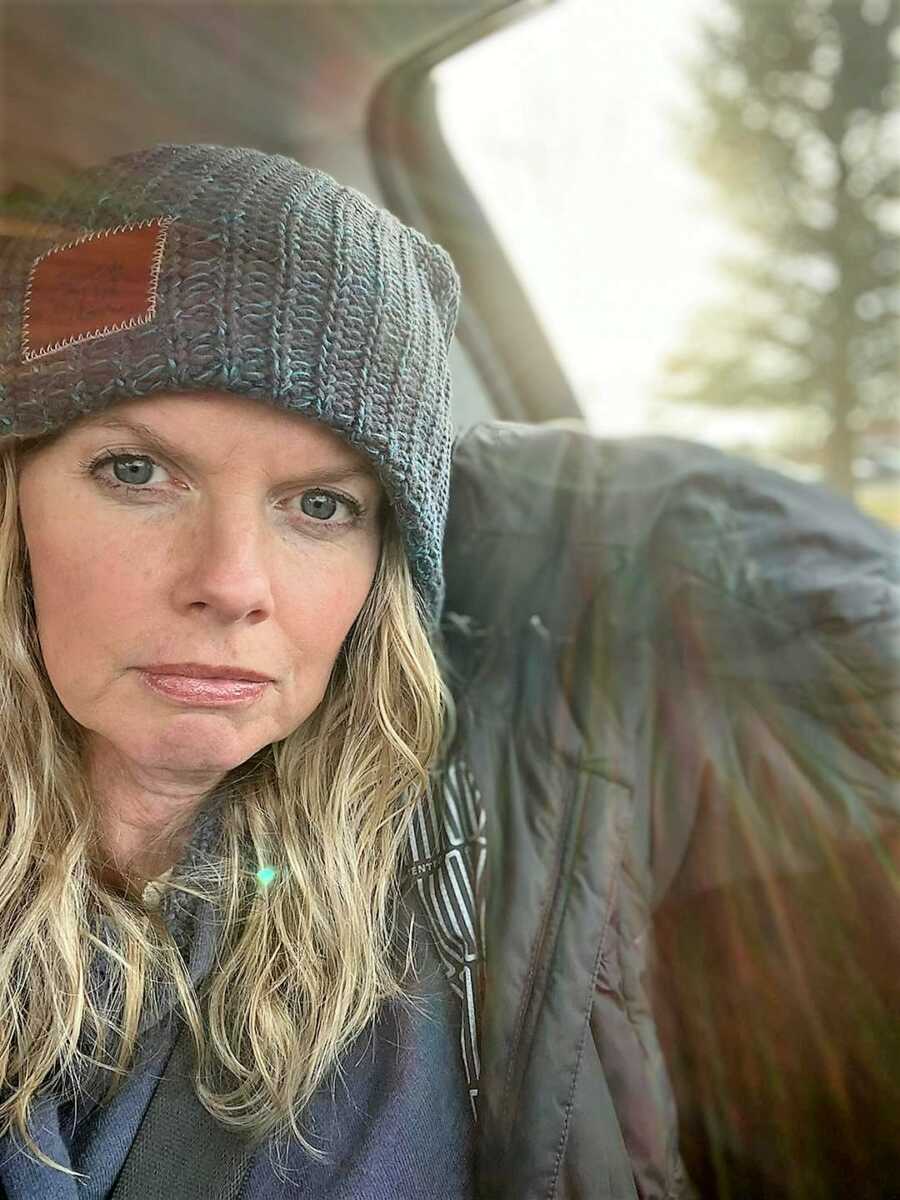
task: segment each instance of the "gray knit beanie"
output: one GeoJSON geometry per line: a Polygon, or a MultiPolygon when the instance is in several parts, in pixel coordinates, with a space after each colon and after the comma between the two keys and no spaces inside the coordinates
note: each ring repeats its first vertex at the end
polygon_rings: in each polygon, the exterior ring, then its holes
{"type": "Polygon", "coordinates": [[[431,622],[438,618],[443,597],[441,552],[447,505],[452,434],[448,353],[457,314],[460,283],[447,253],[357,192],[286,156],[211,145],[165,145],[119,157],[76,176],[24,237],[10,238],[0,253],[0,435],[27,436],[49,432],[116,402],[170,391],[219,390],[244,395],[324,422],[372,460],[397,517],[415,582],[431,622]]]}

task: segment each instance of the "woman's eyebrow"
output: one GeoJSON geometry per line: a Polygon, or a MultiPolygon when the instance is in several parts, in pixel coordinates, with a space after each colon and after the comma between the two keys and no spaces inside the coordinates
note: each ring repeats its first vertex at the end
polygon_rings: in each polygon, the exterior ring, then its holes
{"type": "MultiPolygon", "coordinates": [[[[198,468],[202,465],[180,446],[173,445],[157,432],[140,422],[131,422],[112,417],[91,422],[90,428],[112,430],[131,434],[145,443],[148,447],[166,457],[180,459],[193,468],[198,468]]],[[[329,482],[341,482],[357,478],[364,481],[378,482],[376,472],[364,463],[358,462],[324,467],[300,473],[294,478],[294,482],[314,484],[329,482]]]]}

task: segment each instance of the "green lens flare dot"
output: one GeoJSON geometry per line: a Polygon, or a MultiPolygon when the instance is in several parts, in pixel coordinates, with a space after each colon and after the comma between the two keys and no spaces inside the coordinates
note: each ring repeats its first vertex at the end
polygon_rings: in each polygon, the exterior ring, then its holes
{"type": "Polygon", "coordinates": [[[267,887],[274,881],[277,876],[277,869],[270,867],[264,867],[259,870],[256,876],[258,881],[263,887],[267,887]]]}

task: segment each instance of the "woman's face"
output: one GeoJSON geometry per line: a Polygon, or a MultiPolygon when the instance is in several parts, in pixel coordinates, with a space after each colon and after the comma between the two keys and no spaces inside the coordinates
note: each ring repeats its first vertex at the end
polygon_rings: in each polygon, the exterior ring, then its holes
{"type": "Polygon", "coordinates": [[[20,477],[20,516],[29,552],[39,638],[46,669],[63,706],[108,756],[111,748],[135,771],[202,779],[228,771],[300,725],[320,704],[340,647],[366,599],[379,560],[381,488],[363,457],[329,429],[256,401],[214,392],[127,402],[77,423],[23,465],[20,477]],[[248,669],[270,680],[223,703],[221,688],[146,675],[142,668],[185,663],[248,669]]]}

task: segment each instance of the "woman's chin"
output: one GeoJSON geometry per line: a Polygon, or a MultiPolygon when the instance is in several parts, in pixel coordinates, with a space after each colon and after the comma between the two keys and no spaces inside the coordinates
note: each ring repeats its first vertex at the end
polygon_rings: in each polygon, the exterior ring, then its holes
{"type": "Polygon", "coordinates": [[[130,746],[124,738],[119,749],[148,770],[163,770],[173,772],[223,774],[244,763],[269,741],[262,735],[254,736],[251,730],[235,728],[225,714],[199,710],[178,715],[176,720],[166,722],[154,735],[147,730],[130,746]]]}

